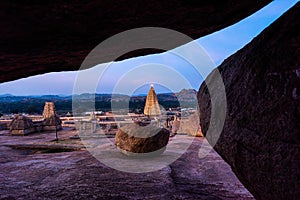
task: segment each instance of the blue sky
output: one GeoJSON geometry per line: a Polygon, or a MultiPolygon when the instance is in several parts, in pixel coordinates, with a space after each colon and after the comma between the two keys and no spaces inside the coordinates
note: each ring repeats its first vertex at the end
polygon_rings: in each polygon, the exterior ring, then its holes
{"type": "MultiPolygon", "coordinates": [[[[103,69],[103,65],[99,65],[85,72],[91,75],[85,80],[83,80],[79,83],[84,86],[80,90],[76,90],[75,93],[93,92],[102,93],[111,93],[113,92],[127,94],[137,93],[135,94],[147,93],[150,83],[154,84],[157,92],[176,92],[184,88],[192,88],[198,90],[203,80],[210,71],[228,57],[251,41],[257,35],[297,2],[299,0],[275,0],[267,6],[249,17],[231,26],[214,33],[198,39],[196,41],[204,50],[208,54],[201,56],[194,51],[192,46],[188,44],[165,53],[134,58],[110,64],[101,78],[99,76],[99,69],[103,69]],[[174,54],[175,52],[193,61],[192,64],[174,54]],[[201,74],[195,69],[195,65],[201,66],[201,74]],[[94,83],[90,82],[96,82],[96,88],[94,83]],[[98,74],[96,77],[92,75],[98,74]]],[[[0,84],[0,94],[27,95],[60,94],[69,95],[74,92],[74,85],[77,76],[77,72],[56,72],[54,73],[49,73],[0,84]]]]}

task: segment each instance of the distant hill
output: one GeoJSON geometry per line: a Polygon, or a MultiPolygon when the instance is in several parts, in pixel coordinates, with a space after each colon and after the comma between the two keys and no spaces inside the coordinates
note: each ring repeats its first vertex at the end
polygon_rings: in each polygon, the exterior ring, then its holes
{"type": "Polygon", "coordinates": [[[176,93],[177,98],[181,101],[186,101],[190,102],[197,101],[197,91],[193,89],[184,89],[182,90],[178,93],[176,93]]]}
{"type": "Polygon", "coordinates": [[[14,95],[11,94],[2,94],[1,93],[0,98],[3,97],[9,97],[14,95]]]}
{"type": "MultiPolygon", "coordinates": [[[[53,95],[31,96],[14,96],[10,94],[6,94],[0,95],[0,113],[6,114],[15,113],[20,113],[41,114],[43,110],[44,104],[47,101],[53,101],[55,104],[58,113],[63,114],[68,112],[72,112],[72,101],[73,97],[79,104],[83,104],[93,99],[95,103],[96,110],[110,111],[111,107],[111,102],[113,102],[118,106],[123,109],[129,103],[130,109],[135,110],[137,109],[142,110],[144,106],[146,99],[146,95],[131,96],[120,94],[97,94],[83,93],[85,94],[76,95],[72,96],[72,95],[67,96],[53,95]]],[[[166,108],[175,107],[195,107],[197,102],[196,95],[196,90],[190,89],[184,89],[177,93],[163,93],[157,94],[158,100],[160,104],[166,108]]]]}

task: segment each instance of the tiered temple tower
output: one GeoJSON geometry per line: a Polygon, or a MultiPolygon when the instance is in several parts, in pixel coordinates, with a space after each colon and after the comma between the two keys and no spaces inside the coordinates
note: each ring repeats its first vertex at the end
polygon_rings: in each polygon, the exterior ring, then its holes
{"type": "Polygon", "coordinates": [[[46,130],[59,130],[63,127],[61,127],[61,123],[62,123],[59,117],[57,116],[55,107],[54,102],[45,102],[45,104],[43,114],[44,121],[43,122],[43,129],[46,130]]]}
{"type": "Polygon", "coordinates": [[[145,103],[144,113],[146,116],[153,117],[161,115],[161,112],[158,101],[153,85],[151,85],[151,86],[146,99],[146,105],[145,103]]]}

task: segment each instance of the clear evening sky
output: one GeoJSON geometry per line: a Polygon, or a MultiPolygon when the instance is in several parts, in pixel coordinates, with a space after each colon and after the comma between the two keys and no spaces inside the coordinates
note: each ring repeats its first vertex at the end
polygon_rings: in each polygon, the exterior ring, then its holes
{"type": "MultiPolygon", "coordinates": [[[[196,74],[190,63],[173,55],[172,53],[166,52],[166,53],[144,56],[113,63],[103,76],[97,88],[95,89],[97,93],[110,93],[114,92],[131,94],[133,92],[138,94],[147,93],[149,87],[149,83],[154,83],[157,93],[170,91],[177,92],[184,88],[192,88],[198,90],[203,80],[211,68],[208,68],[202,75],[196,74]],[[190,80],[188,85],[181,81],[180,78],[190,80]],[[168,84],[156,84],[162,80],[168,84]],[[145,66],[155,64],[150,68],[145,66]],[[136,91],[131,91],[133,87],[136,91]],[[179,73],[172,73],[175,71],[179,73]]],[[[244,46],[291,7],[299,1],[297,0],[275,0],[264,8],[245,19],[231,26],[219,31],[196,40],[208,54],[216,68],[225,59],[244,46]]],[[[57,94],[69,95],[73,93],[74,80],[76,80],[77,72],[54,72],[30,77],[0,84],[0,94],[27,95],[34,95],[57,94]]],[[[188,53],[188,57],[201,60],[197,54],[193,54],[193,51],[189,45],[185,45],[174,50],[182,53],[188,53]]],[[[88,70],[90,74],[95,74],[100,66],[88,70]]],[[[87,89],[75,93],[95,92],[87,89]]],[[[83,84],[88,86],[91,80],[88,78],[83,84]]]]}

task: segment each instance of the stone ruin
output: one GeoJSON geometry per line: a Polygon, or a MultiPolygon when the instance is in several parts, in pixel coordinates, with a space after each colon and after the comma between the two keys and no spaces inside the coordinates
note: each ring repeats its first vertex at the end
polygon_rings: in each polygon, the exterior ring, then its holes
{"type": "Polygon", "coordinates": [[[57,116],[55,107],[54,102],[45,102],[45,104],[43,114],[44,121],[42,122],[43,128],[43,130],[48,131],[48,130],[52,131],[54,130],[58,130],[62,129],[61,123],[62,125],[62,123],[59,117],[60,116],[57,116]]]}
{"type": "Polygon", "coordinates": [[[10,129],[12,135],[19,135],[23,136],[33,132],[35,132],[35,130],[34,126],[33,121],[29,118],[20,114],[18,115],[16,115],[12,121],[11,121],[9,125],[10,129]]]}
{"type": "Polygon", "coordinates": [[[19,114],[15,116],[8,126],[12,135],[17,136],[23,136],[33,132],[62,130],[62,126],[61,125],[62,123],[59,117],[56,113],[55,106],[53,102],[46,102],[44,107],[43,116],[43,120],[41,121],[33,121],[29,118],[23,115],[19,114]]]}
{"type": "MultiPolygon", "coordinates": [[[[177,132],[181,133],[181,132],[194,137],[203,137],[203,136],[200,125],[199,116],[198,112],[195,112],[195,113],[188,117],[188,119],[184,120],[177,121],[179,128],[177,128],[177,132]]],[[[174,118],[174,125],[176,128],[175,120],[174,118]]]]}

